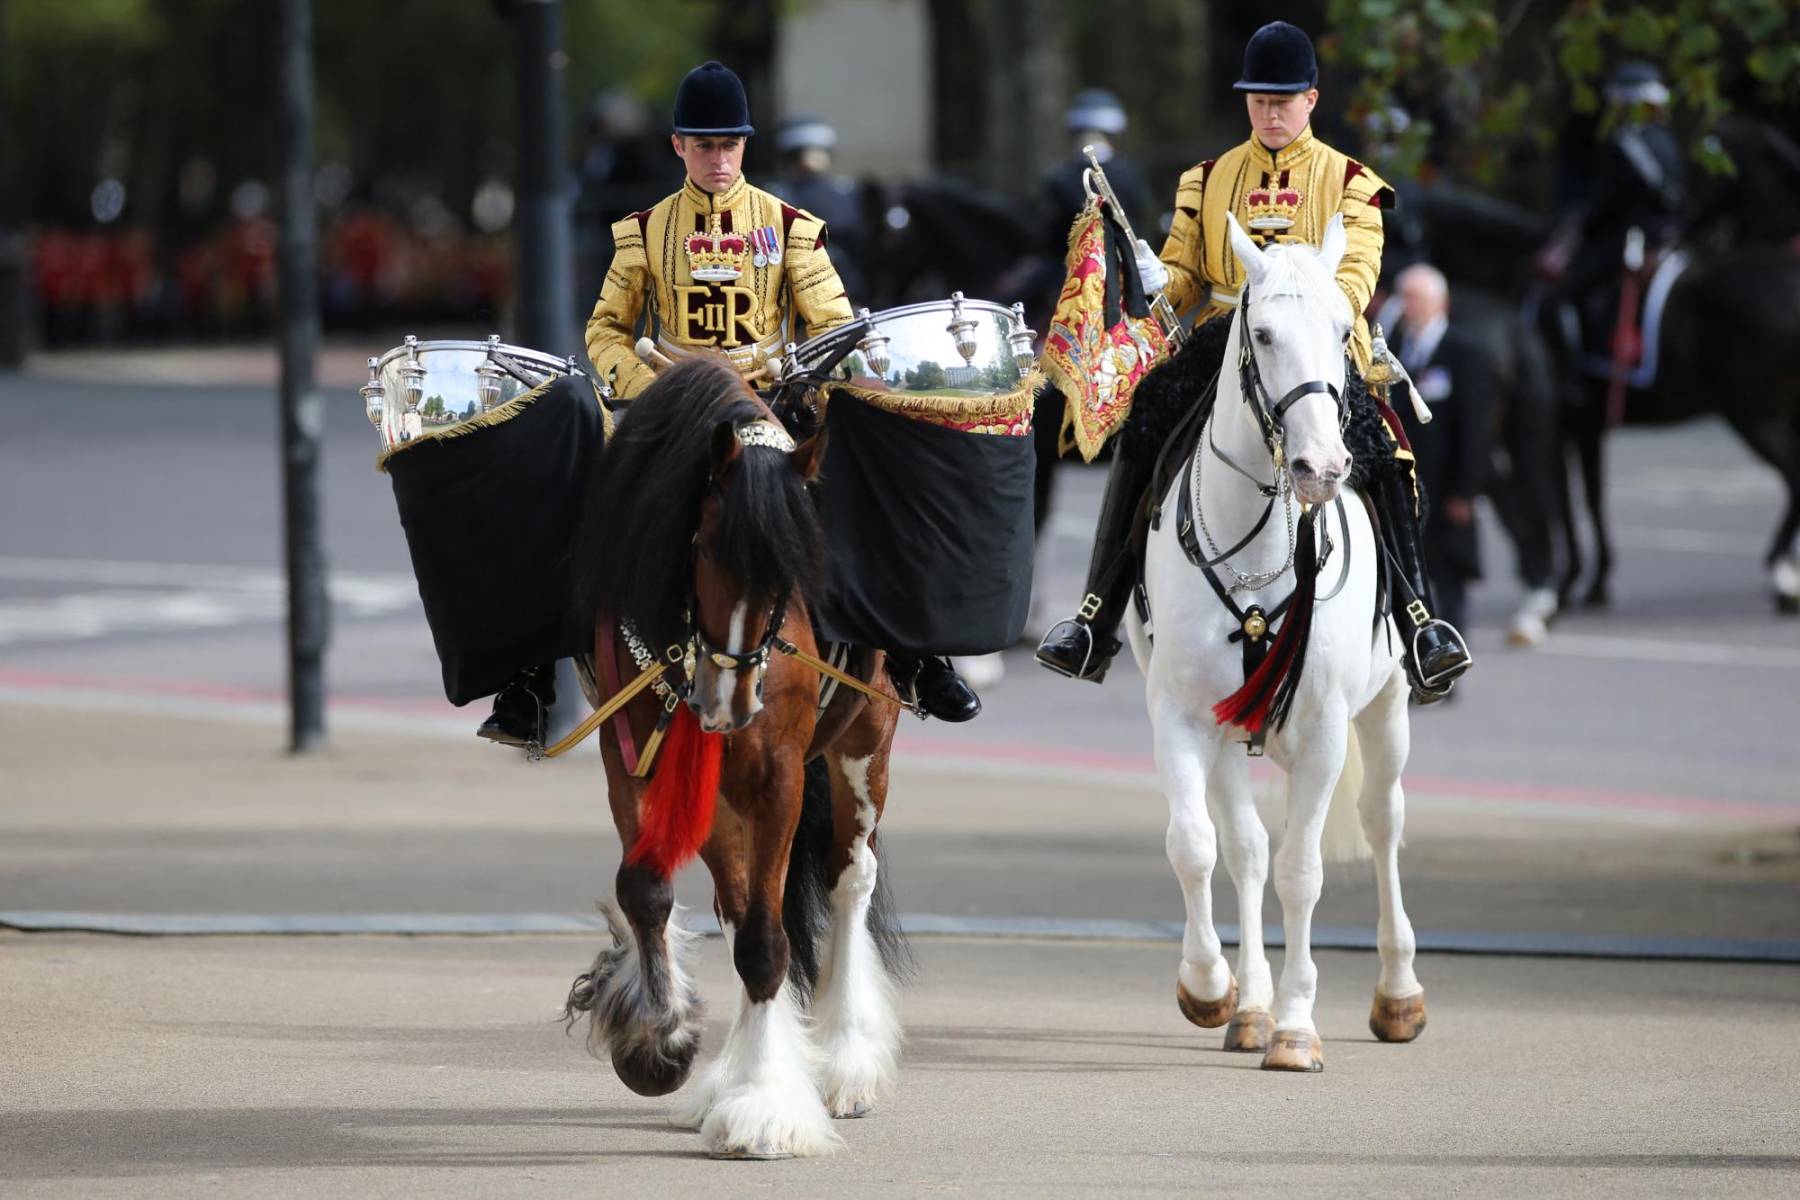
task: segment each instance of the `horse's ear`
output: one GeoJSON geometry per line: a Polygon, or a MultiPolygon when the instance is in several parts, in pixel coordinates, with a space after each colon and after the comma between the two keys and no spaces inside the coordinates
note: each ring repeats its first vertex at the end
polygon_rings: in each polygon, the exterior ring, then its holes
{"type": "Polygon", "coordinates": [[[822,465],[826,440],[826,431],[822,425],[818,432],[800,444],[789,456],[804,480],[810,483],[817,478],[822,465]]]}
{"type": "Polygon", "coordinates": [[[734,423],[729,419],[716,423],[712,434],[710,462],[712,478],[716,481],[723,481],[727,472],[741,454],[742,447],[737,437],[734,423]]]}
{"type": "Polygon", "coordinates": [[[1325,229],[1318,255],[1319,259],[1329,273],[1335,273],[1344,256],[1347,246],[1347,238],[1343,214],[1339,212],[1332,216],[1325,229]]]}
{"type": "Polygon", "coordinates": [[[1266,271],[1266,264],[1260,248],[1243,230],[1232,213],[1227,213],[1229,239],[1234,252],[1243,266],[1248,284],[1260,283],[1266,271]]]}

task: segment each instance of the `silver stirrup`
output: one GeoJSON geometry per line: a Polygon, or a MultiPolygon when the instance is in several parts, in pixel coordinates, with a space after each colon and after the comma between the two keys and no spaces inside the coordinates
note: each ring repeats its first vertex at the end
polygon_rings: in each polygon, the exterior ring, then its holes
{"type": "Polygon", "coordinates": [[[1090,626],[1080,619],[1070,618],[1057,623],[1047,631],[1038,648],[1041,653],[1045,646],[1057,638],[1058,632],[1065,626],[1074,626],[1086,639],[1086,648],[1079,668],[1073,671],[1067,669],[1059,664],[1035,655],[1036,661],[1062,676],[1077,679],[1084,678],[1092,663],[1094,644],[1094,637],[1090,626]]]}

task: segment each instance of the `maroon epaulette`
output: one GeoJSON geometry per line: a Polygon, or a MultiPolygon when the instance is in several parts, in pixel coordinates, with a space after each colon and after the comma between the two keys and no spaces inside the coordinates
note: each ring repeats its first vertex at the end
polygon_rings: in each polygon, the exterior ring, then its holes
{"type": "MultiPolygon", "coordinates": [[[[790,205],[784,203],[780,206],[783,223],[783,237],[784,243],[794,221],[804,215],[810,215],[790,205]]],[[[815,241],[815,249],[824,249],[828,242],[828,235],[825,225],[821,221],[819,237],[815,241]]]]}
{"type": "MultiPolygon", "coordinates": [[[[1369,206],[1381,209],[1392,208],[1395,198],[1391,188],[1384,185],[1375,189],[1369,200],[1369,206]]],[[[1366,171],[1365,165],[1353,159],[1348,159],[1343,184],[1347,188],[1351,181],[1366,171]]]]}
{"type": "Polygon", "coordinates": [[[627,219],[631,219],[636,221],[640,228],[640,233],[647,233],[647,223],[652,210],[644,210],[629,214],[627,219]]]}

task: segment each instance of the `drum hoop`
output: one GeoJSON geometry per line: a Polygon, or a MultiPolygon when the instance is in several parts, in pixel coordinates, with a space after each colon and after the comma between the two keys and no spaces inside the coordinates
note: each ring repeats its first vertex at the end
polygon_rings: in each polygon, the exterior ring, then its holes
{"type": "MultiPolygon", "coordinates": [[[[820,363],[807,368],[812,371],[829,370],[856,347],[862,333],[871,325],[879,327],[886,321],[913,315],[952,311],[955,301],[946,299],[935,301],[924,301],[871,312],[867,318],[857,316],[850,321],[796,345],[790,357],[801,364],[832,350],[838,351],[822,358],[820,363]]],[[[966,298],[960,302],[962,312],[981,311],[1002,315],[1012,321],[1018,321],[1018,315],[1011,307],[992,301],[966,298]]]]}
{"type": "MultiPolygon", "coordinates": [[[[489,342],[447,339],[428,341],[419,341],[412,347],[403,344],[382,354],[375,365],[379,372],[414,350],[422,357],[431,351],[454,351],[475,353],[485,358],[490,348],[489,342]]],[[[537,368],[542,368],[554,375],[569,374],[567,361],[541,351],[502,343],[492,348],[506,358],[537,368]]]]}

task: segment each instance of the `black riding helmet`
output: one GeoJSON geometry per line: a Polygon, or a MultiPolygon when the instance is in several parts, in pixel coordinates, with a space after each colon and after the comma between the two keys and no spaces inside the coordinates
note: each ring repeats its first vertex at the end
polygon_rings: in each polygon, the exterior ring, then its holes
{"type": "Polygon", "coordinates": [[[1283,21],[1275,21],[1262,26],[1247,43],[1244,58],[1242,78],[1232,86],[1239,92],[1289,94],[1304,92],[1316,86],[1318,73],[1316,55],[1310,38],[1302,29],[1283,21]]]}
{"type": "Polygon", "coordinates": [[[673,117],[674,133],[686,136],[749,136],[753,133],[745,89],[739,77],[721,63],[710,60],[686,74],[677,92],[673,117]]]}

